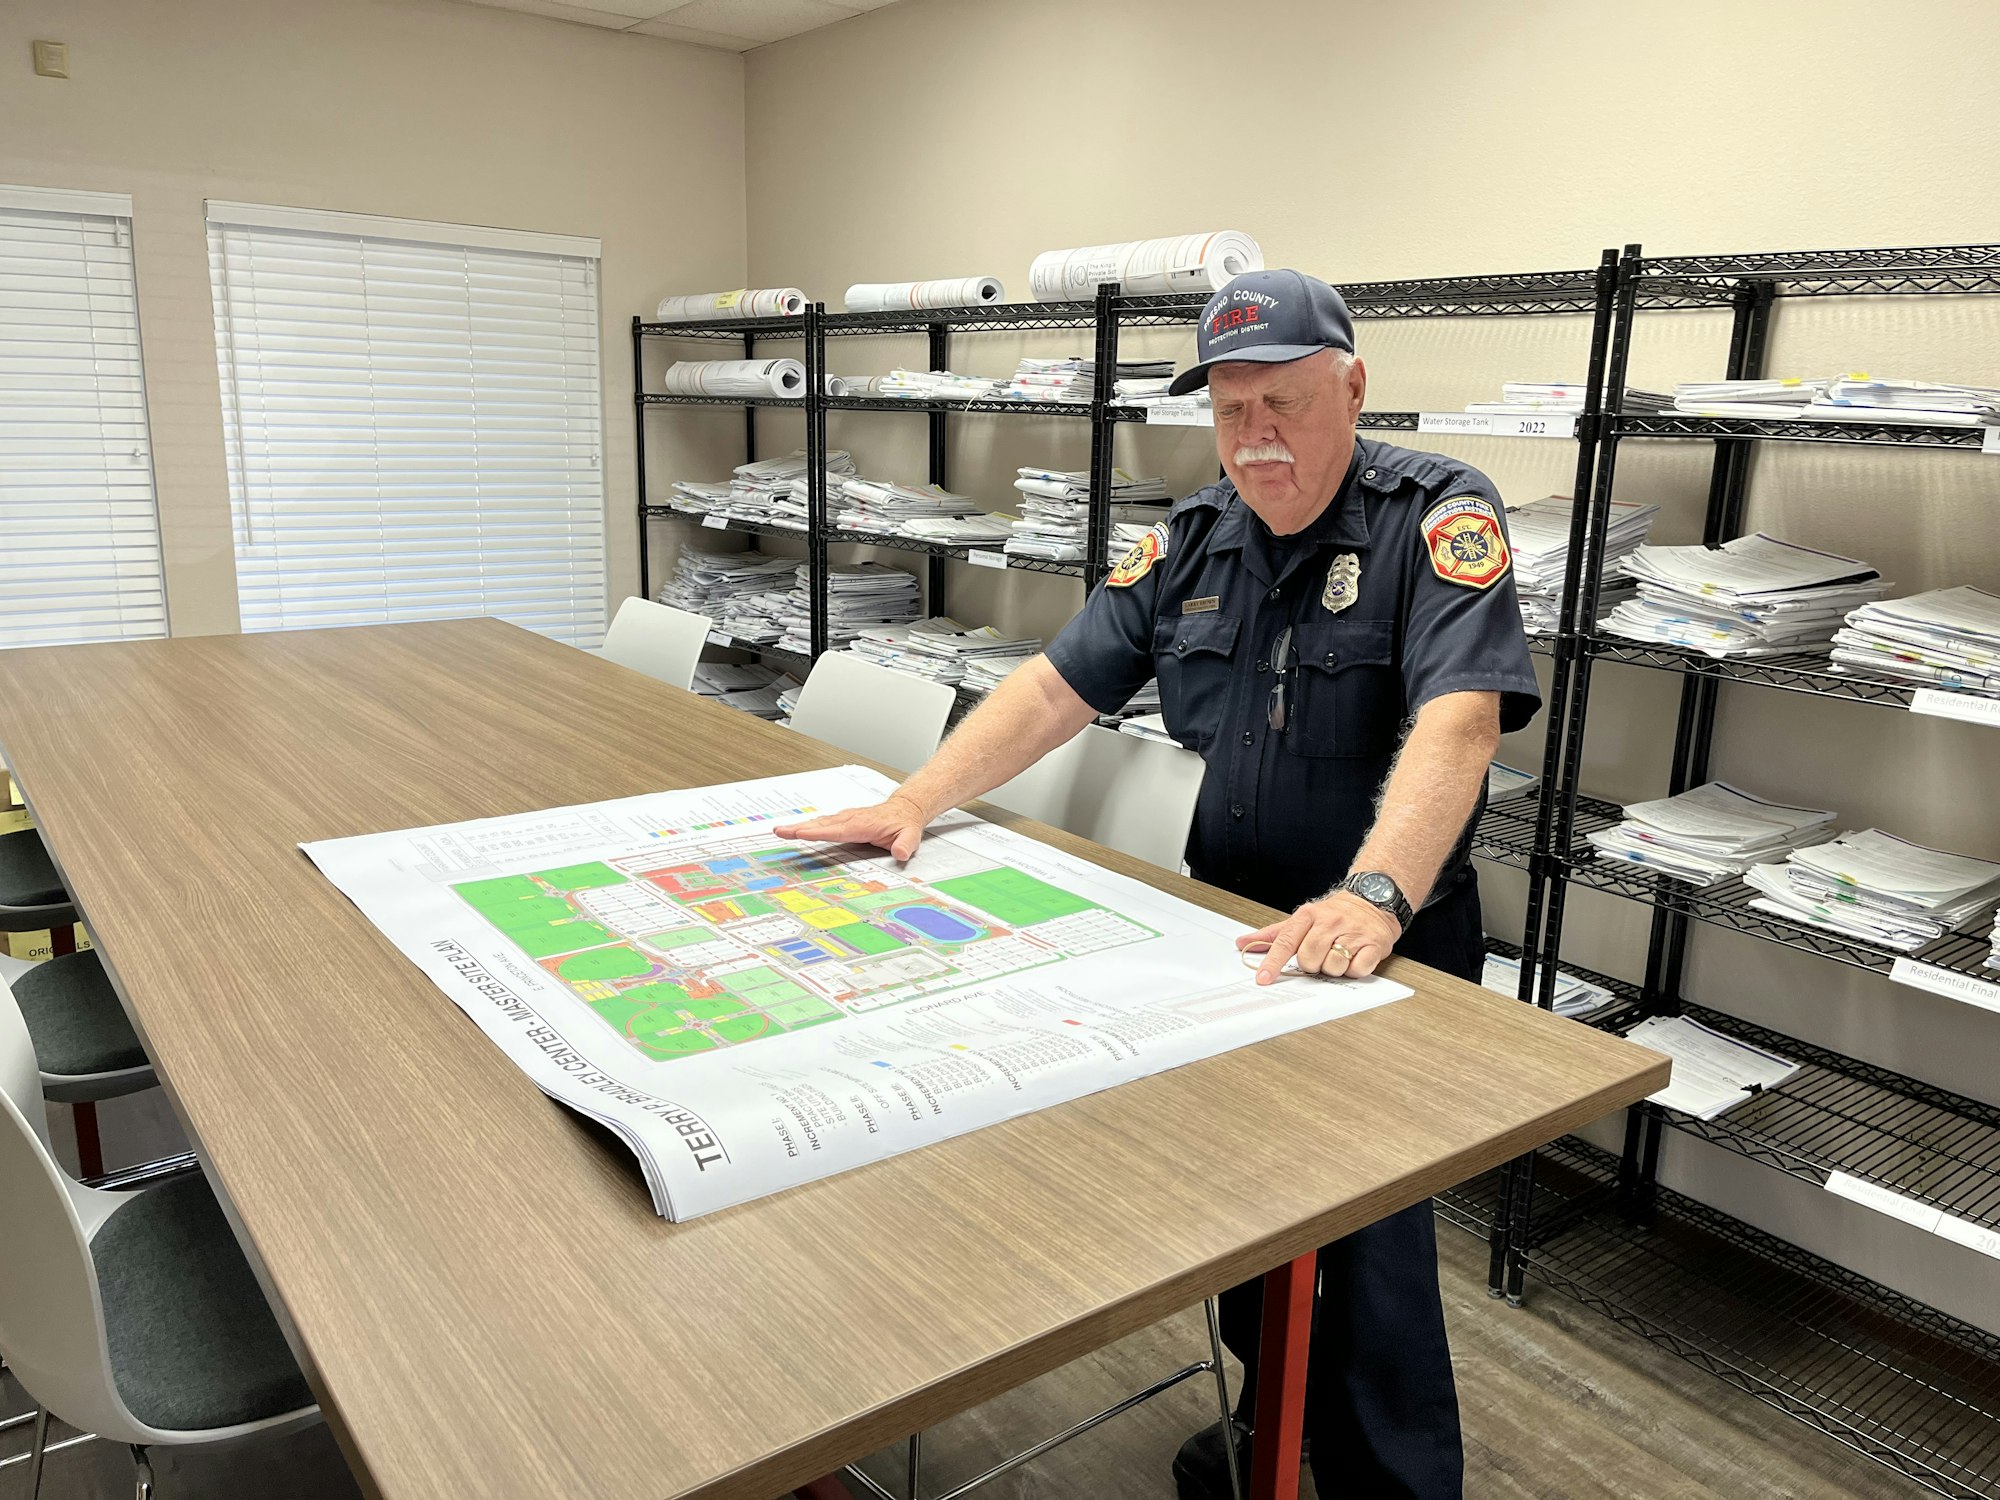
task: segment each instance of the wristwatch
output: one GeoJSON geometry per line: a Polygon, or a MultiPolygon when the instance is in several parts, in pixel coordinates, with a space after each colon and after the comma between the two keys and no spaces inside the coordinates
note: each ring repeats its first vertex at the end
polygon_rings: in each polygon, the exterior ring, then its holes
{"type": "Polygon", "coordinates": [[[1378,872],[1353,872],[1340,882],[1337,889],[1355,894],[1363,900],[1394,917],[1400,929],[1406,929],[1414,913],[1411,905],[1394,879],[1386,874],[1378,872]]]}

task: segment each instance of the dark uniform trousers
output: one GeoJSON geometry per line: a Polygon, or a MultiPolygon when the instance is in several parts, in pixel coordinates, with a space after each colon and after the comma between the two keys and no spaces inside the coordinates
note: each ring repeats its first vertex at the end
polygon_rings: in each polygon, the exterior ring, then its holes
{"type": "MultiPolygon", "coordinates": [[[[1315,1485],[1321,1500],[1454,1500],[1462,1494],[1462,1447],[1455,1388],[1437,1278],[1433,1209],[1428,1199],[1322,1248],[1305,1411],[1315,1485]]],[[[1476,983],[1482,973],[1483,945],[1477,885],[1471,869],[1461,868],[1451,889],[1417,915],[1395,949],[1399,955],[1476,983]]],[[[1222,1335],[1229,1349],[1244,1361],[1246,1374],[1237,1410],[1246,1423],[1253,1418],[1262,1302],[1262,1281],[1248,1281],[1221,1294],[1222,1335]]]]}

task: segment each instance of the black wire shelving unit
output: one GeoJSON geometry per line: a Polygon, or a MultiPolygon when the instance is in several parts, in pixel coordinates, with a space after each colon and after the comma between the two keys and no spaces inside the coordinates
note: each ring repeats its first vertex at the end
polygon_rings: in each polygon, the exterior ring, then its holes
{"type": "MultiPolygon", "coordinates": [[[[1823,654],[1728,660],[1611,637],[1595,621],[1604,532],[1623,441],[1701,440],[1714,443],[1703,540],[1713,546],[1740,534],[1752,444],[1796,442],[1963,452],[1981,448],[1980,429],[1863,422],[1780,421],[1614,412],[1601,425],[1597,465],[1572,541],[1557,658],[1567,667],[1552,704],[1553,734],[1539,794],[1548,840],[1528,838],[1521,804],[1481,826],[1480,838],[1517,863],[1541,851],[1549,888],[1537,945],[1539,1003],[1551,1001],[1569,888],[1593,889],[1652,908],[1643,981],[1610,981],[1563,962],[1562,970],[1611,985],[1622,1001],[1588,1022],[1621,1032],[1650,1015],[1679,1015],[1802,1064],[1793,1078],[1708,1121],[1644,1102],[1628,1112],[1621,1154],[1567,1140],[1515,1166],[1499,1183],[1494,1290],[1518,1304],[1526,1276],[1569,1294],[1652,1341],[1942,1495],[2000,1498],[2000,1339],[1659,1185],[1662,1133],[1673,1129],[1820,1188],[1837,1172],[1984,1230],[2000,1230],[2000,1108],[1686,1000],[1682,992],[1690,924],[1699,922],[1887,976],[1901,959],[1989,984],[1990,926],[1950,933],[1907,955],[1754,908],[1758,893],[1739,879],[1697,888],[1627,861],[1597,858],[1584,835],[1620,820],[1619,807],[1583,795],[1579,784],[1592,672],[1602,662],[1673,673],[1682,679],[1669,788],[1675,794],[1706,780],[1720,686],[1723,682],[1908,710],[1917,685],[1835,667],[1823,654]]],[[[1606,389],[1622,392],[1636,315],[1652,308],[1730,307],[1727,379],[1760,376],[1774,304],[1789,297],[1966,295],[2000,293],[2000,246],[1648,259],[1633,245],[1622,255],[1606,389]]],[[[1974,1275],[1986,1260],[1965,1251],[1974,1275]]]]}
{"type": "Polygon", "coordinates": [[[1989,1500],[2000,1490],[2000,1339],[1666,1188],[1657,1190],[1654,1212],[1640,1224],[1618,1205],[1619,1158],[1572,1138],[1548,1147],[1535,1181],[1529,1270],[1534,1278],[1738,1389],[1952,1500],[1989,1500]]]}

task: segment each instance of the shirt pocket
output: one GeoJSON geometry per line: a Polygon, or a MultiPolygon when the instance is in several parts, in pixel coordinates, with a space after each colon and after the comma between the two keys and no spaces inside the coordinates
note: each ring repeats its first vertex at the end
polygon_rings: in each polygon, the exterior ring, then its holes
{"type": "Polygon", "coordinates": [[[1400,673],[1395,662],[1395,621],[1339,618],[1294,626],[1293,717],[1284,738],[1292,753],[1303,756],[1342,758],[1383,758],[1393,751],[1402,725],[1404,698],[1400,673]]]}
{"type": "Polygon", "coordinates": [[[1170,732],[1184,747],[1203,752],[1214,740],[1227,709],[1233,674],[1232,663],[1241,623],[1237,617],[1208,614],[1157,622],[1153,654],[1160,687],[1163,716],[1170,732]]]}

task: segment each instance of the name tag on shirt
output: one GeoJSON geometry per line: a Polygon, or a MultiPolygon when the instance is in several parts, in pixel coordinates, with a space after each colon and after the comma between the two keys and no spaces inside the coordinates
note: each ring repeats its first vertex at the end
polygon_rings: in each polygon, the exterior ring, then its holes
{"type": "Polygon", "coordinates": [[[1184,616],[1217,611],[1219,607],[1219,596],[1208,596],[1184,601],[1181,606],[1181,612],[1184,616]]]}

